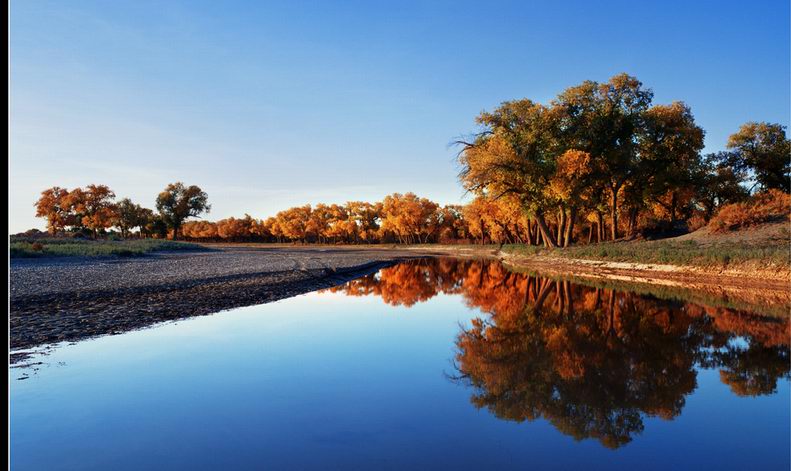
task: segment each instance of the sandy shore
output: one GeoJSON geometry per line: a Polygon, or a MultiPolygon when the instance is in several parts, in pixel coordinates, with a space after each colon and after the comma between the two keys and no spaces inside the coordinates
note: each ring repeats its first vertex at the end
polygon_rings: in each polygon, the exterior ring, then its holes
{"type": "Polygon", "coordinates": [[[422,251],[411,251],[317,248],[253,248],[237,247],[201,252],[166,253],[131,259],[43,259],[11,260],[10,335],[11,349],[18,349],[49,343],[78,340],[99,335],[119,333],[164,321],[212,313],[226,309],[269,302],[336,285],[405,259],[423,256],[422,251]]]}

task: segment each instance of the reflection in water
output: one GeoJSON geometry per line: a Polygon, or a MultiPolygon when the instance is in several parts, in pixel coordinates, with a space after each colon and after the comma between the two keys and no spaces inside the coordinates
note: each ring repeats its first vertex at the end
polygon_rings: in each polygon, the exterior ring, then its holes
{"type": "Polygon", "coordinates": [[[456,380],[473,388],[472,403],[479,408],[485,407],[498,417],[519,422],[544,417],[559,430],[579,440],[593,437],[609,448],[623,446],[643,430],[643,417],[659,417],[669,420],[681,414],[687,396],[697,388],[697,368],[719,368],[721,381],[735,394],[745,397],[775,393],[779,379],[789,379],[789,320],[729,309],[659,299],[651,296],[574,284],[565,280],[556,280],[511,272],[497,262],[445,259],[409,261],[330,290],[355,296],[376,295],[389,304],[408,307],[442,293],[462,295],[469,306],[488,314],[457,335],[456,380]]]}

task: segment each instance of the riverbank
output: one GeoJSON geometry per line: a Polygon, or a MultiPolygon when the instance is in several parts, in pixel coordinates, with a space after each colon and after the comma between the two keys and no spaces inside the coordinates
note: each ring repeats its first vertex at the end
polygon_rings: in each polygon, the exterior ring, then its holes
{"type": "MultiPolygon", "coordinates": [[[[726,286],[735,290],[745,289],[756,290],[768,289],[772,290],[791,291],[791,227],[786,221],[720,234],[704,229],[679,237],[654,241],[622,241],[576,246],[559,249],[520,245],[488,246],[430,246],[434,250],[450,255],[495,257],[514,267],[558,274],[637,281],[661,284],[691,284],[699,288],[726,286]]],[[[419,251],[428,246],[416,246],[419,251]]]]}

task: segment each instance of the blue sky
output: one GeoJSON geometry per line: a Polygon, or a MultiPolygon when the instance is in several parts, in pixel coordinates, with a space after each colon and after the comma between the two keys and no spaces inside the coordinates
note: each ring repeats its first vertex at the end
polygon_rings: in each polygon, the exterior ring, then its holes
{"type": "Polygon", "coordinates": [[[722,150],[728,135],[744,122],[757,119],[789,125],[790,73],[789,1],[711,2],[373,2],[62,1],[16,0],[11,2],[10,232],[45,226],[34,217],[33,204],[41,190],[56,185],[70,188],[100,182],[150,208],[156,195],[168,183],[179,180],[205,188],[213,205],[210,220],[247,213],[260,218],[297,204],[379,199],[389,193],[412,191],[445,204],[463,201],[451,141],[475,129],[473,117],[505,100],[527,97],[544,103],[565,88],[587,79],[603,81],[620,71],[635,75],[655,92],[655,103],[685,100],[706,132],[706,151],[722,150]]]}

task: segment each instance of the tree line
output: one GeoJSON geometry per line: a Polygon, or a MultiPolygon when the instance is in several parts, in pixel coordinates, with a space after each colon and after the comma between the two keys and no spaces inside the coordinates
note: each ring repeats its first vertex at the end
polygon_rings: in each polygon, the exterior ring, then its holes
{"type": "Polygon", "coordinates": [[[467,190],[484,199],[497,200],[508,198],[535,222],[542,243],[548,246],[566,246],[575,241],[575,224],[583,223],[589,227],[589,240],[616,240],[624,233],[634,235],[641,229],[665,220],[670,230],[679,223],[706,222],[721,205],[746,199],[752,192],[776,189],[789,193],[789,153],[791,149],[784,127],[778,124],[748,122],[728,139],[727,151],[703,156],[704,131],[696,124],[690,108],[682,102],[652,104],[653,92],[634,77],[620,73],[604,83],[587,81],[567,89],[546,105],[527,99],[505,102],[494,110],[481,113],[477,119],[479,130],[468,139],[459,141],[460,180],[467,190]]]}
{"type": "Polygon", "coordinates": [[[70,190],[57,186],[44,190],[35,204],[36,216],[46,219],[48,232],[53,235],[69,232],[97,237],[106,234],[110,228],[116,228],[123,238],[129,237],[136,229],[138,237],[168,237],[177,238],[186,219],[209,212],[211,207],[208,201],[208,195],[197,186],[185,186],[181,181],[167,186],[156,198],[156,211],[143,207],[127,198],[116,201],[116,195],[108,186],[92,184],[85,187],[70,190]]]}
{"type": "Polygon", "coordinates": [[[689,231],[707,224],[721,206],[747,200],[755,193],[790,190],[791,145],[783,125],[750,121],[729,137],[725,151],[702,156],[704,132],[696,123],[690,109],[685,103],[653,104],[653,92],[634,77],[620,73],[604,83],[589,81],[566,89],[546,105],[526,99],[506,102],[477,116],[478,130],[468,139],[459,141],[460,183],[475,197],[466,205],[442,205],[411,193],[394,193],[377,202],[350,201],[344,204],[307,205],[290,208],[264,219],[232,217],[214,222],[194,219],[210,211],[207,194],[197,186],[172,183],[156,197],[156,210],[145,208],[125,198],[115,202],[115,193],[103,184],[69,190],[57,186],[44,191],[36,204],[36,216],[46,218],[49,233],[74,232],[97,237],[115,228],[122,237],[163,237],[205,240],[324,243],[428,243],[443,242],[518,243],[554,247],[614,240],[620,237],[689,231]]]}

